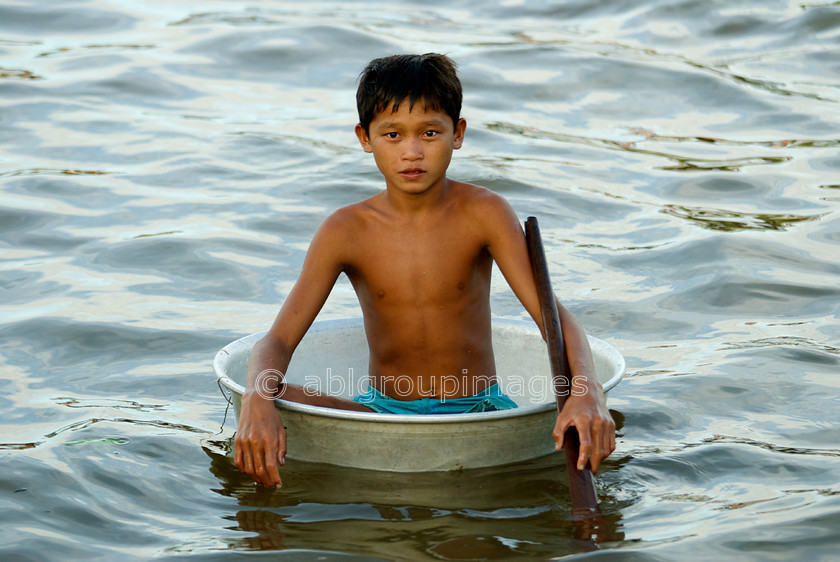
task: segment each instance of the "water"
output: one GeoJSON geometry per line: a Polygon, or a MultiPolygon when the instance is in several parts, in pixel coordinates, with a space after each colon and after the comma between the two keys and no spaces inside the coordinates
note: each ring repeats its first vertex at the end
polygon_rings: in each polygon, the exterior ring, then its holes
{"type": "MultiPolygon", "coordinates": [[[[486,2],[329,2],[4,0],[0,6],[0,375],[0,559],[228,558],[232,553],[303,558],[349,555],[414,560],[593,558],[664,559],[829,559],[840,545],[839,371],[840,235],[840,4],[829,0],[486,2]],[[229,451],[234,426],[211,372],[210,360],[218,347],[268,326],[297,275],[311,234],[327,212],[378,191],[382,181],[353,138],[355,78],[374,56],[403,52],[446,51],[458,61],[465,89],[466,145],[456,156],[450,176],[489,186],[509,199],[519,216],[539,215],[557,291],[590,331],[622,350],[629,373],[608,399],[620,427],[617,449],[596,480],[609,531],[597,543],[576,539],[563,474],[558,458],[460,474],[397,476],[290,462],[282,491],[255,488],[234,468],[229,451]]],[[[352,288],[342,280],[322,313],[322,319],[359,315],[352,288]]],[[[522,309],[500,278],[492,295],[495,315],[524,318],[522,309]]]]}

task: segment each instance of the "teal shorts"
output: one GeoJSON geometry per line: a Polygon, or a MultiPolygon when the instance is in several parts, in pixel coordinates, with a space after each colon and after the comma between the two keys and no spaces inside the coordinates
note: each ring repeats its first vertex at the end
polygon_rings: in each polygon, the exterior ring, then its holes
{"type": "Polygon", "coordinates": [[[472,396],[446,399],[425,398],[410,401],[393,399],[371,387],[365,393],[353,398],[354,401],[363,405],[378,413],[401,414],[450,414],[484,412],[516,408],[517,404],[500,390],[497,384],[493,384],[482,391],[472,396]]]}

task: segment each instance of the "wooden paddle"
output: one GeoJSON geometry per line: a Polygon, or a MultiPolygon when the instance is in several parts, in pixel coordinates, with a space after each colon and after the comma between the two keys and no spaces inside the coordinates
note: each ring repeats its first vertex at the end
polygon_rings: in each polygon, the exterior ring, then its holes
{"type": "MultiPolygon", "coordinates": [[[[525,225],[526,241],[532,268],[537,286],[542,318],[547,342],[558,412],[562,409],[570,390],[571,375],[565,350],[562,331],[554,293],[552,289],[544,250],[536,216],[527,218],[525,225]]],[[[573,425],[564,434],[564,450],[573,517],[577,520],[599,515],[600,511],[588,462],[583,471],[577,471],[580,443],[577,429],[573,425]]]]}

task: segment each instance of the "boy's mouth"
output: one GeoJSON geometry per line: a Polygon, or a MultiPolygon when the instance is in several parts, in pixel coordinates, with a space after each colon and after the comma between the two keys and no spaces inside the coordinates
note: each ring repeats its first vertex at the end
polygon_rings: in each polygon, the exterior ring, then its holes
{"type": "Polygon", "coordinates": [[[399,172],[401,176],[405,177],[409,179],[415,178],[419,177],[425,173],[425,170],[418,168],[409,168],[399,172]]]}

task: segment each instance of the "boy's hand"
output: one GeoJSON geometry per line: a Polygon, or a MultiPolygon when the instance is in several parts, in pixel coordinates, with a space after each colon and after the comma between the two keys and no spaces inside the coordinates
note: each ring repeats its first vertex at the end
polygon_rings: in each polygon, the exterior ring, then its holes
{"type": "Polygon", "coordinates": [[[588,458],[590,460],[592,473],[596,472],[602,460],[608,456],[615,448],[615,423],[607,409],[601,393],[590,392],[581,396],[570,395],[558,417],[552,434],[558,451],[562,450],[565,432],[570,426],[574,426],[578,431],[580,442],[580,452],[577,464],[578,470],[584,470],[588,458]]]}
{"type": "Polygon", "coordinates": [[[235,463],[238,468],[250,476],[255,482],[268,486],[280,487],[282,483],[278,467],[285,464],[286,444],[286,432],[272,399],[267,399],[254,391],[243,394],[240,419],[235,439],[235,463]]]}

